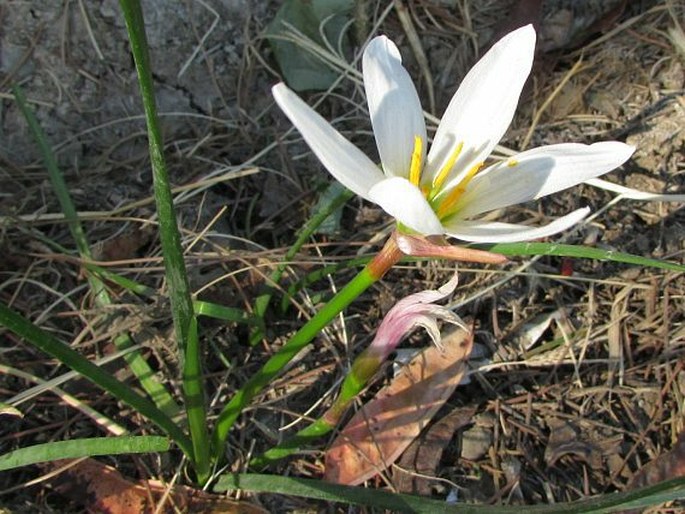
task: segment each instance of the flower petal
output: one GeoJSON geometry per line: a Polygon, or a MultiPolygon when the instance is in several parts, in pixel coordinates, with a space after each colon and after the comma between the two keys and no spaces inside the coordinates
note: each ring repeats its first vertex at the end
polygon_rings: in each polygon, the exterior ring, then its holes
{"type": "Polygon", "coordinates": [[[321,162],[332,175],[346,187],[364,198],[369,199],[368,193],[373,186],[385,178],[384,174],[366,155],[343,136],[322,117],[281,82],[272,88],[273,95],[279,106],[299,131],[304,139],[321,162]]]}
{"type": "Polygon", "coordinates": [[[405,179],[398,177],[392,177],[376,184],[369,192],[369,198],[397,220],[411,229],[423,235],[443,234],[444,230],[436,215],[418,188],[405,179]]]}
{"type": "Polygon", "coordinates": [[[458,274],[455,272],[450,281],[444,284],[438,289],[425,290],[417,293],[412,294],[398,301],[393,308],[401,311],[403,309],[412,305],[433,303],[443,299],[452,294],[458,284],[458,274]]]}
{"type": "Polygon", "coordinates": [[[447,308],[439,305],[433,305],[437,301],[443,299],[452,294],[458,281],[456,272],[451,280],[437,290],[428,290],[413,294],[402,299],[395,304],[386,315],[380,325],[374,339],[368,348],[369,354],[377,356],[379,360],[384,360],[392,352],[402,339],[418,326],[423,326],[436,344],[440,345],[440,333],[437,323],[437,319],[460,326],[465,330],[469,330],[467,326],[454,312],[447,308]]]}
{"type": "Polygon", "coordinates": [[[442,236],[439,236],[440,241],[430,241],[436,237],[432,237],[418,236],[395,231],[393,236],[400,251],[406,255],[418,257],[426,257],[434,259],[442,259],[453,260],[463,262],[471,262],[489,264],[502,264],[507,262],[507,258],[503,255],[461,246],[449,245],[444,241],[442,236]]]}
{"type": "Polygon", "coordinates": [[[422,139],[422,163],[425,159],[426,137],[426,129],[419,97],[408,73],[402,65],[399,51],[393,42],[383,35],[373,39],[364,50],[362,65],[364,84],[372,124],[381,161],[386,175],[408,178],[416,135],[422,139]]]}
{"type": "Polygon", "coordinates": [[[483,243],[516,242],[531,240],[549,236],[563,231],[578,223],[590,212],[589,208],[581,208],[542,227],[532,227],[520,225],[495,222],[469,221],[459,221],[446,225],[446,234],[465,241],[483,243]]]}
{"type": "Polygon", "coordinates": [[[522,153],[504,162],[496,164],[476,175],[468,185],[464,194],[459,200],[456,206],[459,218],[465,218],[496,209],[536,199],[576,185],[609,172],[622,164],[632,155],[634,148],[621,142],[602,142],[589,145],[569,143],[540,147],[522,153]]]}
{"type": "Polygon", "coordinates": [[[463,149],[454,164],[445,188],[455,185],[477,163],[483,162],[503,136],[512,120],[522,89],[532,67],[536,36],[531,24],[509,33],[494,45],[474,66],[465,77],[447,108],[437,131],[427,159],[426,179],[432,180],[446,164],[457,145],[463,143],[463,149]]]}

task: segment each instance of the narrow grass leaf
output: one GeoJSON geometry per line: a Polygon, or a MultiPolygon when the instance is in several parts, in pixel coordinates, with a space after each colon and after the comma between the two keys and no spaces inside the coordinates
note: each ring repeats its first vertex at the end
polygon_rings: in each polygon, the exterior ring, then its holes
{"type": "Polygon", "coordinates": [[[193,450],[190,441],[180,428],[163,412],[156,405],[85,358],[54,337],[10,309],[0,302],[0,324],[4,326],[36,347],[55,358],[70,368],[104,389],[117,398],[132,407],[138,412],[149,419],[165,432],[188,456],[193,457],[193,450]]]}
{"type": "MultiPolygon", "coordinates": [[[[397,512],[416,512],[437,513],[444,512],[446,505],[443,501],[402,494],[394,494],[390,492],[368,488],[344,486],[329,483],[319,480],[256,474],[222,475],[214,487],[214,492],[223,492],[229,490],[238,490],[276,494],[283,494],[321,500],[329,502],[339,502],[388,509],[397,512]]],[[[479,509],[472,512],[484,513],[486,509],[479,509]]]]}
{"type": "Polygon", "coordinates": [[[491,252],[509,256],[525,256],[530,255],[557,256],[583,258],[609,261],[681,272],[685,271],[685,265],[633,255],[631,254],[577,245],[571,245],[546,242],[524,242],[520,243],[478,244],[469,246],[474,248],[483,249],[491,252]]]}
{"type": "MultiPolygon", "coordinates": [[[[78,252],[82,260],[86,261],[91,259],[90,247],[65,181],[54,154],[45,134],[32,111],[29,107],[21,89],[17,86],[13,88],[16,100],[28,124],[29,128],[42,156],[54,190],[77,247],[78,252]]],[[[141,354],[137,350],[124,357],[127,363],[140,382],[145,391],[168,416],[174,416],[181,410],[169,393],[160,382],[156,380],[155,375],[141,354]]],[[[111,306],[112,302],[104,282],[101,278],[101,270],[92,266],[85,266],[87,272],[87,279],[96,304],[100,307],[111,306]]],[[[121,334],[113,339],[117,350],[123,350],[134,345],[128,334],[121,334]]],[[[115,278],[114,274],[107,272],[106,277],[111,280],[115,278]]],[[[120,281],[123,286],[123,276],[120,281]]]]}
{"type": "Polygon", "coordinates": [[[182,372],[186,410],[195,458],[195,466],[198,482],[204,484],[208,478],[209,472],[209,436],[206,416],[204,392],[204,382],[201,372],[201,355],[197,320],[194,316],[191,320],[191,326],[187,337],[186,362],[182,372]]]}
{"type": "Polygon", "coordinates": [[[289,304],[289,299],[295,295],[299,291],[329,275],[331,275],[341,270],[356,267],[363,267],[371,261],[372,257],[367,256],[349,259],[345,261],[325,266],[309,273],[289,287],[287,291],[287,295],[284,297],[280,307],[282,313],[285,313],[289,304]]]}
{"type": "Polygon", "coordinates": [[[19,449],[0,455],[0,471],[12,469],[17,467],[63,459],[98,456],[140,453],[165,452],[170,449],[170,442],[168,438],[159,436],[123,436],[121,437],[104,437],[77,439],[66,441],[59,441],[41,444],[19,449]]]}
{"type": "MultiPolygon", "coordinates": [[[[271,274],[268,280],[269,284],[277,285],[280,281],[288,263],[292,260],[300,249],[322,224],[348,200],[355,194],[345,188],[337,182],[333,182],[327,191],[335,191],[330,200],[321,205],[318,209],[301,229],[295,241],[285,255],[283,260],[271,274]]],[[[254,314],[260,322],[260,326],[251,334],[250,343],[254,345],[265,336],[264,331],[264,318],[273,294],[273,287],[269,287],[266,292],[257,297],[254,303],[254,314]]]]}
{"type": "Polygon", "coordinates": [[[41,127],[27,103],[21,88],[14,86],[13,91],[16,101],[22,112],[27,122],[32,135],[38,146],[43,159],[54,191],[58,199],[61,208],[76,243],[79,254],[84,257],[90,257],[90,249],[83,229],[79,221],[76,209],[71,199],[68,189],[58,165],[54,154],[41,127]]]}
{"type": "MultiPolygon", "coordinates": [[[[260,474],[231,474],[221,476],[214,487],[215,492],[235,490],[305,497],[330,502],[337,502],[389,509],[393,511],[431,514],[448,513],[467,514],[472,513],[521,514],[522,506],[499,506],[487,505],[451,504],[438,500],[368,488],[344,486],[324,482],[319,480],[260,474]]],[[[573,502],[551,505],[525,505],[525,511],[532,513],[605,513],[634,508],[656,505],[669,501],[685,498],[685,479],[681,478],[631,492],[605,494],[598,497],[573,502]]]]}
{"type": "Polygon", "coordinates": [[[120,0],[125,19],[132,51],[134,57],[145,115],[153,179],[154,193],[160,229],[160,235],[175,325],[179,344],[186,345],[193,311],[180,237],[163,150],[163,141],[158,120],[149,54],[143,19],[142,7],[139,2],[132,0],[120,0]]]}
{"type": "Polygon", "coordinates": [[[102,267],[90,264],[86,264],[85,267],[91,271],[97,274],[104,279],[115,284],[123,289],[128,291],[138,296],[148,298],[155,295],[155,290],[150,287],[108,270],[102,267]]]}
{"type": "Polygon", "coordinates": [[[225,321],[234,322],[253,325],[257,323],[255,317],[242,310],[221,305],[211,302],[195,300],[193,303],[195,314],[225,321]]]}

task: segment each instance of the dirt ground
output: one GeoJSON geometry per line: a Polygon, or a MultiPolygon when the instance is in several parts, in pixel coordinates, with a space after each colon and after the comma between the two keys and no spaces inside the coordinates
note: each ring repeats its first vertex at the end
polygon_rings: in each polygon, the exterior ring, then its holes
{"type": "MultiPolygon", "coordinates": [[[[446,436],[445,448],[429,475],[409,487],[442,499],[455,494],[460,501],[511,504],[556,503],[626,489],[640,470],[675,446],[684,425],[685,279],[680,273],[603,262],[546,257],[515,259],[504,267],[464,265],[452,305],[474,327],[476,348],[470,382],[460,387],[437,418],[474,410],[473,423],[446,436]]],[[[118,1],[6,1],[0,5],[0,108],[0,300],[94,360],[112,353],[111,336],[125,329],[146,347],[150,361],[168,386],[179,389],[151,190],[151,178],[139,90],[118,1]],[[40,155],[12,95],[10,85],[20,84],[56,153],[97,258],[114,271],[153,288],[158,293],[145,300],[115,289],[122,322],[97,333],[91,329],[98,318],[40,155]]],[[[269,88],[279,80],[279,66],[263,33],[279,3],[244,0],[149,1],[143,2],[168,160],[193,288],[200,298],[249,311],[264,277],[282,259],[330,178],[273,102],[269,88]]],[[[534,1],[407,0],[400,2],[360,1],[350,53],[343,58],[352,63],[366,37],[385,32],[396,42],[430,114],[439,117],[467,70],[495,37],[515,28],[517,22],[536,22],[540,33],[536,64],[502,151],[562,142],[624,141],[638,148],[628,164],[603,178],[614,184],[656,194],[685,194],[685,5],[677,1],[543,1],[540,13],[534,1]],[[412,32],[419,36],[420,50],[410,44],[412,32]]],[[[453,273],[454,263],[434,262],[400,266],[355,302],[243,417],[228,441],[233,470],[243,470],[249,456],[272,445],[317,401],[312,417],[328,406],[347,362],[368,344],[381,317],[401,296],[444,283],[453,273]]],[[[589,184],[497,214],[501,221],[536,218],[541,222],[587,204],[595,214],[587,223],[557,240],[681,263],[685,260],[685,215],[679,202],[637,201],[589,184]]],[[[16,399],[41,379],[52,379],[68,371],[7,332],[1,333],[0,401],[14,405],[24,416],[2,414],[8,428],[0,432],[0,453],[41,442],[104,435],[106,429],[49,391],[16,399]]],[[[203,321],[208,394],[214,413],[318,306],[354,274],[345,269],[297,290],[296,301],[286,313],[271,309],[268,342],[250,347],[245,326],[203,321]]],[[[286,285],[294,284],[322,266],[373,253],[389,233],[389,220],[378,208],[355,198],[346,204],[339,225],[309,241],[289,268],[286,285]]],[[[0,475],[0,506],[11,512],[80,512],[84,499],[61,496],[50,483],[51,468],[33,466],[0,475]]],[[[371,156],[377,158],[358,76],[349,73],[332,92],[308,92],[301,95],[371,156]]],[[[60,387],[135,433],[153,433],[149,423],[84,382],[72,379],[60,387]]],[[[172,480],[180,459],[172,456],[104,459],[128,477],[172,480]]],[[[269,472],[320,478],[323,454],[314,450],[274,466],[269,472]]],[[[250,499],[272,511],[317,510],[313,502],[262,495],[250,499]]],[[[428,345],[426,334],[416,333],[405,346],[428,345]]],[[[372,485],[393,484],[396,470],[372,485]]],[[[123,381],[132,378],[125,370],[112,368],[123,381]]]]}

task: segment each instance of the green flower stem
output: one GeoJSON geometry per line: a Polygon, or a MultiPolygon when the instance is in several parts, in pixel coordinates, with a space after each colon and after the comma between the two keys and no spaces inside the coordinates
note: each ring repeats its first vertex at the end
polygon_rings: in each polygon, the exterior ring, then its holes
{"type": "MultiPolygon", "coordinates": [[[[256,469],[264,467],[270,463],[288,456],[299,451],[303,447],[333,430],[344,413],[354,399],[362,390],[381,364],[381,360],[366,350],[354,362],[351,370],[342,383],[340,395],[324,415],[297,433],[292,437],[251,460],[249,465],[256,469]]],[[[681,271],[685,269],[682,265],[588,247],[550,243],[523,242],[523,243],[491,244],[470,245],[470,246],[505,255],[551,255],[603,259],[612,261],[681,271]]],[[[451,251],[455,253],[464,251],[461,247],[446,248],[445,253],[451,251]]],[[[426,240],[416,239],[414,243],[414,251],[419,244],[426,245],[426,240]]],[[[435,251],[435,245],[429,248],[435,251]]]]}
{"type": "Polygon", "coordinates": [[[346,375],[341,388],[340,394],[331,407],[319,418],[311,424],[298,432],[291,438],[276,446],[250,461],[250,466],[258,470],[273,462],[279,460],[297,452],[312,441],[329,433],[333,430],[354,399],[359,395],[373,375],[377,372],[383,361],[382,357],[367,349],[362,352],[354,361],[350,373],[346,375]]]}
{"type": "Polygon", "coordinates": [[[218,460],[223,452],[224,445],[230,429],[241,412],[258,393],[291,361],[293,357],[309,343],[329,322],[364,291],[383,276],[402,256],[395,242],[394,238],[390,238],[383,249],[368,264],[285,344],[277,353],[272,356],[256,374],[252,376],[244,386],[238,391],[224,408],[218,417],[212,440],[213,457],[218,460]]]}
{"type": "Polygon", "coordinates": [[[179,345],[183,379],[183,387],[188,424],[193,445],[194,464],[198,482],[204,484],[209,477],[209,444],[197,328],[182,250],[179,231],[177,226],[169,180],[163,153],[163,141],[158,121],[149,54],[142,9],[139,0],[119,0],[124,15],[141,91],[147,127],[155,199],[160,225],[160,236],[169,290],[176,337],[179,345]]]}

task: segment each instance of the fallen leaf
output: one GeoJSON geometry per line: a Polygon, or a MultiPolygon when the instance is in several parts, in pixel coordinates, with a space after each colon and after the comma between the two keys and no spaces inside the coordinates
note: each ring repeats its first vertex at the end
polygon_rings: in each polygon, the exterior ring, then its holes
{"type": "Polygon", "coordinates": [[[64,460],[54,461],[40,466],[51,471],[66,468],[48,480],[56,491],[85,507],[86,512],[102,514],[142,514],[182,512],[224,513],[243,514],[263,514],[267,511],[254,504],[232,500],[222,496],[212,495],[203,491],[180,485],[174,485],[167,496],[168,484],[155,480],[129,481],[116,469],[93,459],[80,460],[64,460]],[[164,507],[158,511],[158,502],[166,498],[164,507]]]}
{"type": "Polygon", "coordinates": [[[493,431],[491,427],[480,426],[476,425],[463,433],[461,444],[461,457],[467,460],[476,461],[483,457],[492,445],[493,441],[493,431]]]}
{"type": "Polygon", "coordinates": [[[135,259],[138,255],[139,250],[149,243],[152,239],[155,232],[149,228],[140,228],[134,226],[122,233],[116,235],[106,240],[94,244],[91,250],[94,261],[108,262],[125,260],[130,259],[135,259]]]}
{"type": "Polygon", "coordinates": [[[463,407],[454,410],[429,428],[422,437],[415,440],[403,454],[398,466],[393,471],[393,483],[397,491],[401,493],[411,493],[426,496],[431,494],[431,485],[435,482],[429,478],[437,476],[437,469],[443,452],[458,430],[471,422],[476,411],[477,407],[463,407]]]}
{"type": "Polygon", "coordinates": [[[602,464],[601,455],[596,447],[591,442],[580,439],[576,429],[569,421],[556,419],[550,423],[551,427],[551,433],[544,454],[544,458],[548,467],[553,467],[560,458],[566,455],[573,455],[579,457],[587,463],[594,469],[600,468],[602,464]]]}
{"type": "Polygon", "coordinates": [[[366,480],[390,466],[414,440],[452,393],[459,383],[466,368],[466,360],[472,348],[472,335],[461,329],[457,329],[442,339],[443,349],[432,346],[418,354],[391,383],[379,391],[376,397],[356,413],[329,448],[325,458],[325,480],[341,484],[356,485],[366,480]]]}
{"type": "Polygon", "coordinates": [[[562,308],[554,311],[543,313],[534,317],[525,323],[518,331],[516,336],[516,340],[524,350],[528,351],[539,341],[550,326],[552,322],[560,320],[564,315],[562,308]]]}
{"type": "Polygon", "coordinates": [[[685,429],[679,435],[678,439],[674,447],[669,451],[661,455],[641,468],[633,477],[628,484],[627,489],[633,489],[656,484],[662,481],[685,476],[685,429]]]}
{"type": "Polygon", "coordinates": [[[293,32],[299,32],[320,48],[329,45],[337,49],[340,43],[344,47],[348,46],[345,28],[353,6],[352,0],[285,0],[267,28],[266,33],[284,78],[290,87],[296,91],[311,90],[325,90],[336,80],[339,72],[301,45],[292,41],[293,32]]]}
{"type": "Polygon", "coordinates": [[[143,513],[147,503],[147,499],[137,491],[134,485],[128,481],[114,468],[103,464],[93,459],[85,459],[79,462],[74,460],[60,460],[51,462],[40,467],[51,469],[57,469],[68,465],[67,469],[49,480],[49,482],[57,492],[84,506],[87,512],[98,512],[110,514],[138,514],[143,513]]]}
{"type": "Polygon", "coordinates": [[[603,467],[603,457],[612,455],[617,452],[622,440],[621,436],[606,437],[594,427],[581,421],[577,423],[572,420],[553,418],[546,422],[551,429],[550,436],[544,454],[544,458],[548,467],[554,466],[561,457],[568,455],[581,459],[593,469],[598,470],[603,467]]]}

